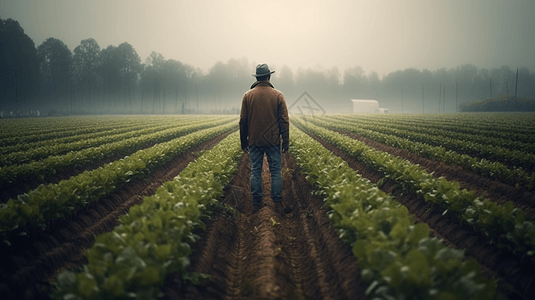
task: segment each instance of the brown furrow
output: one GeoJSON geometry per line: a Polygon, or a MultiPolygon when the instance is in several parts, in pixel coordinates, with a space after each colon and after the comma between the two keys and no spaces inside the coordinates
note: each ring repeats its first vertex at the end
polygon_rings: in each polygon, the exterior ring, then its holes
{"type": "MultiPolygon", "coordinates": [[[[360,279],[360,271],[350,247],[342,242],[333,228],[324,208],[324,202],[321,197],[311,195],[312,188],[306,180],[304,175],[299,175],[291,182],[292,186],[292,192],[297,195],[301,204],[299,213],[301,226],[306,232],[306,240],[309,244],[318,254],[314,259],[317,261],[318,271],[322,286],[321,293],[317,299],[363,299],[365,290],[367,289],[368,285],[360,279]]],[[[300,171],[295,162],[295,158],[290,156],[288,160],[292,161],[293,165],[296,169],[294,175],[300,174],[300,171]]],[[[303,280],[307,283],[312,284],[310,280],[303,280]]]]}
{"type": "MultiPolygon", "coordinates": [[[[297,203],[293,210],[299,215],[298,224],[298,230],[294,235],[300,237],[292,243],[295,246],[290,249],[294,250],[291,255],[292,261],[301,268],[293,270],[304,270],[299,274],[295,274],[294,279],[300,288],[296,291],[307,298],[310,297],[318,299],[333,299],[334,291],[329,287],[335,285],[329,283],[326,275],[328,266],[324,264],[330,259],[321,255],[318,245],[323,244],[323,234],[322,230],[317,231],[316,235],[312,234],[312,227],[317,219],[311,220],[307,218],[306,214],[301,206],[307,202],[303,197],[295,192],[295,182],[292,182],[292,193],[297,197],[297,203]],[[307,295],[311,285],[315,285],[319,287],[316,295],[307,295]],[[307,268],[307,264],[313,261],[313,268],[307,268]]],[[[318,215],[321,211],[314,210],[318,215]]]]}

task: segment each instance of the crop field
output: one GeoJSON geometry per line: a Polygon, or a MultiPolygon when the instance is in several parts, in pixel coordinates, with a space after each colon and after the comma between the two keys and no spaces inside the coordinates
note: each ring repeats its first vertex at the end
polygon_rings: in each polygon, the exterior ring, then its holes
{"type": "Polygon", "coordinates": [[[499,114],[482,113],[478,114],[449,114],[395,115],[361,114],[291,115],[290,150],[282,155],[283,205],[279,207],[270,198],[270,173],[266,158],[262,174],[264,208],[253,214],[250,187],[251,166],[249,154],[241,151],[237,116],[209,115],[109,116],[59,117],[0,120],[0,294],[5,299],[459,299],[532,299],[535,289],[535,113],[499,114]]]}

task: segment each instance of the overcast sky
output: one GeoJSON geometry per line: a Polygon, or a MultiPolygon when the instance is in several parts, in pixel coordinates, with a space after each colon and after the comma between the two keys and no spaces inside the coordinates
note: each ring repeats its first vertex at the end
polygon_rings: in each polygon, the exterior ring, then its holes
{"type": "Polygon", "coordinates": [[[47,37],[54,37],[63,41],[71,51],[85,38],[94,38],[102,48],[127,42],[135,48],[143,62],[152,51],[160,52],[166,59],[175,59],[206,71],[218,61],[226,62],[230,59],[248,58],[249,62],[265,62],[278,68],[285,64],[295,70],[300,67],[329,69],[336,66],[342,73],[348,67],[362,66],[367,74],[375,70],[380,76],[396,70],[410,68],[435,70],[442,67],[451,68],[470,62],[480,68],[492,68],[507,65],[514,69],[524,66],[535,72],[535,0],[352,0],[311,1],[274,0],[264,1],[238,0],[218,1],[198,0],[166,1],[128,0],[0,0],[0,19],[16,19],[38,47],[47,37]]]}

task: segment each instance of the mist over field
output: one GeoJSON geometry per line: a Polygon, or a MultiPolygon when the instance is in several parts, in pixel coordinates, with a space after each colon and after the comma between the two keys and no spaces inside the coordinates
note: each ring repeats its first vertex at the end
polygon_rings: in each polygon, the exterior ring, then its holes
{"type": "Polygon", "coordinates": [[[166,113],[239,113],[242,95],[252,84],[256,64],[266,62],[275,71],[270,82],[285,95],[289,107],[306,92],[310,99],[327,112],[352,112],[352,99],[374,99],[391,112],[418,113],[457,112],[462,104],[490,98],[526,98],[535,96],[535,17],[535,2],[528,0],[374,1],[272,1],[265,3],[246,1],[159,1],[155,3],[144,1],[23,1],[0,2],[0,38],[3,54],[0,58],[0,111],[24,114],[39,110],[44,114],[166,113]]]}

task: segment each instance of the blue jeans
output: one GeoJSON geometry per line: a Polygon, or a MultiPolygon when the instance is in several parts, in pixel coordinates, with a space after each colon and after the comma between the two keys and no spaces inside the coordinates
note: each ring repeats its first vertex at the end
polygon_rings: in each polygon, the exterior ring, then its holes
{"type": "Polygon", "coordinates": [[[249,146],[248,149],[250,154],[251,164],[251,189],[252,197],[254,202],[260,202],[262,198],[262,181],[261,177],[264,153],[266,154],[270,172],[271,174],[271,199],[276,202],[281,201],[282,182],[281,167],[281,152],[280,145],[272,145],[270,146],[249,146]]]}

